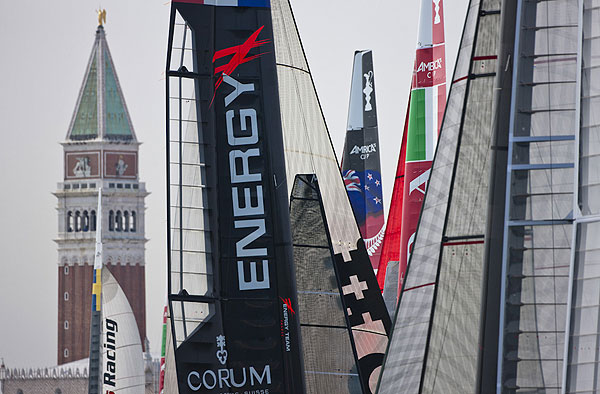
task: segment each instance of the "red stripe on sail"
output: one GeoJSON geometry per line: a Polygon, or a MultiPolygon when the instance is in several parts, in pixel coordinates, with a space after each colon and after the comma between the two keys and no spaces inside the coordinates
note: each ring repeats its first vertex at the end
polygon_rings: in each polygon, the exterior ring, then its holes
{"type": "Polygon", "coordinates": [[[406,143],[408,132],[408,122],[410,110],[410,95],[409,97],[399,158],[397,168],[393,191],[382,248],[377,275],[377,279],[381,290],[383,290],[385,283],[385,278],[388,262],[393,261],[399,261],[400,257],[400,248],[403,201],[406,153],[406,143]]]}
{"type": "Polygon", "coordinates": [[[469,245],[480,244],[484,244],[484,240],[477,240],[475,241],[459,241],[449,242],[445,242],[441,245],[446,246],[456,246],[469,245]]]}

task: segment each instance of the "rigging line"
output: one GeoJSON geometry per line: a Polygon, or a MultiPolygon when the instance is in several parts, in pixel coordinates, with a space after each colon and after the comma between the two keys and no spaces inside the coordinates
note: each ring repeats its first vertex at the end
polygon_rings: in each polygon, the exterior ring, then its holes
{"type": "Polygon", "coordinates": [[[279,66],[293,69],[310,74],[310,72],[309,71],[302,68],[286,64],[282,63],[280,63],[276,62],[276,66],[279,66]]]}
{"type": "Polygon", "coordinates": [[[345,331],[349,329],[347,328],[349,327],[343,326],[328,325],[320,324],[302,323],[299,325],[303,327],[322,328],[328,328],[341,329],[345,331]]]}

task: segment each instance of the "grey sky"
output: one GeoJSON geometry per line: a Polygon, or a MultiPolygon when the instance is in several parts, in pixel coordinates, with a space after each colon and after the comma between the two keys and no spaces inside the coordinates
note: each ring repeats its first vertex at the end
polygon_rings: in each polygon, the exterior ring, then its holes
{"type": "MultiPolygon", "coordinates": [[[[97,1],[77,0],[41,1],[0,1],[0,115],[3,140],[0,146],[1,221],[0,232],[0,355],[10,367],[40,367],[56,365],[57,319],[57,254],[54,242],[57,232],[56,198],[51,194],[63,176],[61,142],[66,134],[95,35],[97,1]]],[[[389,205],[406,108],[415,49],[420,1],[362,0],[292,0],[292,5],[325,116],[339,158],[344,139],[354,49],[373,49],[386,211],[389,205]]],[[[101,6],[107,9],[107,38],[138,139],[143,143],[140,149],[140,176],[152,194],[146,200],[146,235],[149,240],[146,252],[147,327],[153,353],[159,351],[162,310],[165,290],[164,88],[163,72],[165,61],[169,8],[168,0],[101,0],[101,6]]],[[[448,82],[451,78],[468,0],[449,0],[445,3],[448,82]]]]}

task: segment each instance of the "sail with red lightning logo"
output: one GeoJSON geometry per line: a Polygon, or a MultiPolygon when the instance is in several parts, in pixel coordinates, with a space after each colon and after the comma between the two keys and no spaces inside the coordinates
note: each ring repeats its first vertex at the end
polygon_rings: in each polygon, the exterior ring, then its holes
{"type": "Polygon", "coordinates": [[[283,393],[374,393],[385,351],[391,323],[347,194],[288,0],[173,0],[172,5],[167,72],[168,112],[168,244],[169,256],[168,321],[172,344],[167,333],[165,393],[169,392],[173,374],[168,351],[173,348],[179,393],[221,393],[225,391],[283,393]],[[308,174],[319,183],[319,195],[310,202],[315,210],[306,213],[290,227],[295,205],[309,202],[288,193],[296,189],[296,177],[308,174]],[[320,269],[325,265],[329,269],[327,278],[320,269]],[[319,231],[310,225],[320,223],[319,231]],[[315,272],[319,275],[300,275],[315,272]]]}
{"type": "MultiPolygon", "coordinates": [[[[269,0],[174,0],[172,4],[167,59],[167,82],[168,238],[168,314],[178,390],[180,394],[238,392],[301,393],[304,389],[299,322],[293,311],[298,310],[294,277],[283,140],[271,5],[269,0]]],[[[171,392],[172,367],[166,351],[165,392],[171,392]]]]}

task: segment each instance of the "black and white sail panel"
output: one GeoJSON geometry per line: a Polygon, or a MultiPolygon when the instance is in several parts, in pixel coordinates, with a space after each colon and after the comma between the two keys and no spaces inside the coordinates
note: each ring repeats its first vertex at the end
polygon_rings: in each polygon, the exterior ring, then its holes
{"type": "Polygon", "coordinates": [[[288,203],[273,32],[269,2],[261,0],[218,1],[184,0],[172,2],[167,79],[169,125],[168,129],[169,157],[169,296],[179,393],[221,393],[225,391],[267,391],[271,393],[303,392],[298,320],[288,310],[296,308],[288,203]]]}
{"type": "Polygon", "coordinates": [[[302,333],[302,345],[307,393],[361,393],[362,389],[355,356],[355,347],[339,282],[325,216],[317,178],[314,174],[296,175],[290,199],[290,214],[298,296],[299,315],[302,333]]]}
{"type": "Polygon", "coordinates": [[[486,223],[494,76],[496,68],[496,50],[500,20],[498,0],[470,1],[439,141],[416,238],[395,320],[394,330],[379,386],[379,393],[396,393],[400,386],[405,393],[458,393],[475,392],[476,381],[484,238],[486,223]]]}
{"type": "Polygon", "coordinates": [[[276,56],[286,160],[287,182],[291,191],[296,174],[316,174],[320,187],[329,233],[333,247],[335,263],[339,273],[345,302],[351,313],[350,323],[359,361],[359,373],[362,377],[363,392],[373,392],[388,341],[387,337],[391,323],[388,314],[348,198],[311,76],[290,5],[288,0],[272,0],[272,8],[276,56]]]}

